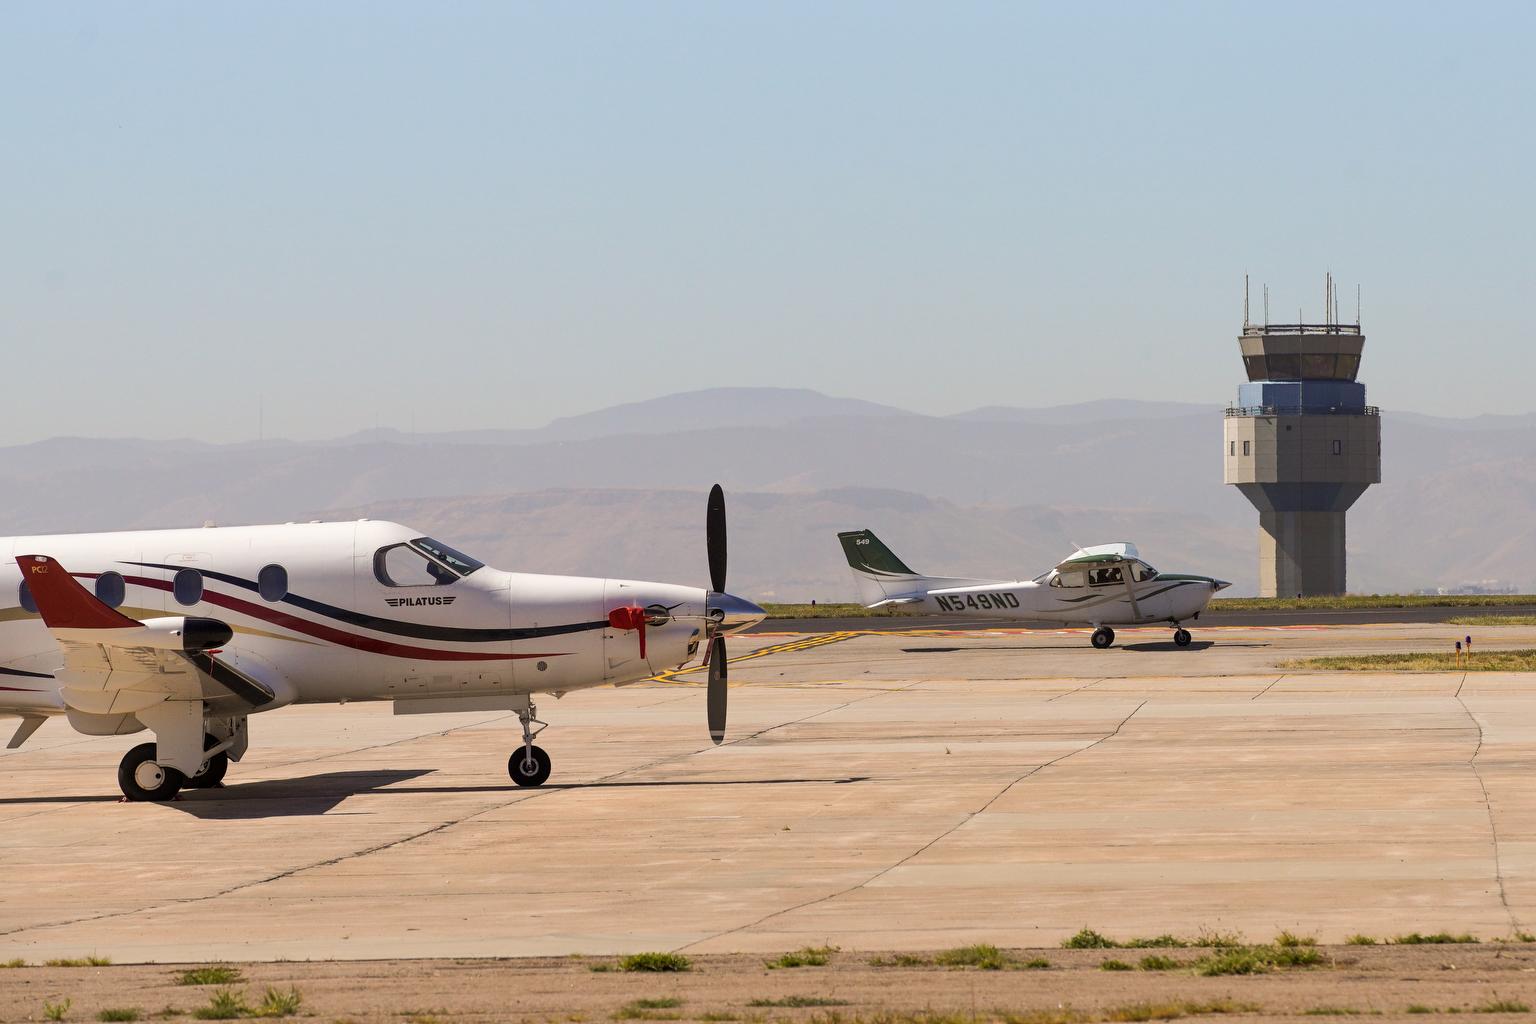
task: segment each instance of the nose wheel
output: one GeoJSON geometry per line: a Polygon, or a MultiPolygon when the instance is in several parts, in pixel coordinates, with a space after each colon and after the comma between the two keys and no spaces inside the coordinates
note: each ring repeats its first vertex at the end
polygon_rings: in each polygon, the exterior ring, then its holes
{"type": "Polygon", "coordinates": [[[513,782],[521,787],[538,787],[545,783],[551,774],[552,761],[547,752],[532,742],[548,725],[536,718],[536,707],[530,702],[518,713],[523,732],[523,745],[513,752],[508,761],[508,773],[513,782]]]}
{"type": "Polygon", "coordinates": [[[1093,647],[1097,649],[1107,649],[1114,643],[1115,635],[1114,631],[1110,627],[1100,626],[1094,630],[1091,640],[1093,647]]]}
{"type": "Polygon", "coordinates": [[[1176,646],[1181,647],[1186,647],[1190,645],[1192,637],[1189,631],[1181,627],[1176,629],[1173,635],[1173,640],[1176,646]]]}

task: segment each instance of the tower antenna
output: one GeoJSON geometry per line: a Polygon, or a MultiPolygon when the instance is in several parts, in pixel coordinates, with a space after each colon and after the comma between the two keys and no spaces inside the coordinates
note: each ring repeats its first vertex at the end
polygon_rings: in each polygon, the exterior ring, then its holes
{"type": "Polygon", "coordinates": [[[1246,330],[1250,323],[1249,308],[1249,275],[1245,274],[1244,304],[1243,311],[1243,325],[1246,330]]]}
{"type": "Polygon", "coordinates": [[[1361,322],[1360,315],[1360,286],[1357,282],[1357,309],[1356,326],[1359,327],[1361,322]]]}
{"type": "Polygon", "coordinates": [[[1263,287],[1264,324],[1268,327],[1269,321],[1269,293],[1267,283],[1263,287]]]}

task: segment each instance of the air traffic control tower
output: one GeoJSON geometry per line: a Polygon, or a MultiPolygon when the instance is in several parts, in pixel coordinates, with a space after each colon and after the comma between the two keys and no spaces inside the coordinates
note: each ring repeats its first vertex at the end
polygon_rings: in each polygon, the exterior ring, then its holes
{"type": "MultiPolygon", "coordinates": [[[[1366,405],[1365,387],[1356,378],[1365,339],[1358,324],[1251,324],[1246,318],[1239,344],[1249,382],[1240,385],[1237,404],[1225,411],[1224,482],[1237,486],[1260,512],[1259,561],[1260,596],[1328,595],[1346,592],[1345,513],[1369,485],[1380,482],[1380,417],[1378,408],[1366,405]]],[[[1337,321],[1330,282],[1329,321],[1337,321]]]]}

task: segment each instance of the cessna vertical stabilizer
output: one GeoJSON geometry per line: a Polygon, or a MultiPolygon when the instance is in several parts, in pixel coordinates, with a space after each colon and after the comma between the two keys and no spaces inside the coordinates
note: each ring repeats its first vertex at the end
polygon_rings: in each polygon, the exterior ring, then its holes
{"type": "Polygon", "coordinates": [[[726,637],[762,619],[761,608],[725,592],[726,538],[723,496],[718,486],[711,492],[705,523],[711,589],[612,579],[504,573],[398,523],[364,521],[0,539],[0,714],[21,717],[9,747],[21,746],[50,717],[61,716],[87,735],[155,734],[124,756],[117,775],[124,795],[133,800],[169,800],[183,787],[213,787],[248,748],[248,716],[294,703],[393,701],[395,714],[504,710],[519,714],[523,739],[509,759],[508,772],[518,786],[540,786],[551,773],[551,758],[532,741],[545,726],[535,716],[534,695],[638,681],[686,664],[702,651],[709,667],[707,718],[711,739],[722,742],[726,717],[726,637]]]}
{"type": "Polygon", "coordinates": [[[1167,622],[1175,629],[1173,640],[1180,647],[1190,644],[1191,635],[1180,623],[1197,618],[1213,595],[1230,584],[1212,577],[1159,573],[1141,559],[1133,544],[1119,543],[1082,548],[1034,581],[925,576],[913,571],[868,529],[838,533],[863,603],[869,608],[889,608],[911,615],[963,613],[981,618],[1049,620],[1093,625],[1092,646],[1105,649],[1114,643],[1113,625],[1167,622]]]}

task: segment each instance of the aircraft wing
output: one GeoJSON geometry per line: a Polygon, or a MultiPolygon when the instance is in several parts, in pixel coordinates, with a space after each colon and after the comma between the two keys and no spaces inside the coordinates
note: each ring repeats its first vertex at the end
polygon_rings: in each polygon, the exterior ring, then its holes
{"type": "Polygon", "coordinates": [[[1140,556],[1135,546],[1127,542],[1119,542],[1111,544],[1097,545],[1079,549],[1055,567],[1055,571],[1062,572],[1095,568],[1107,568],[1127,563],[1133,560],[1139,560],[1140,556]]]}
{"type": "Polygon", "coordinates": [[[22,555],[16,559],[42,619],[63,652],[65,666],[55,675],[63,701],[71,710],[93,714],[134,714],[170,701],[231,700],[256,708],[275,699],[271,690],[214,657],[233,634],[229,626],[215,619],[175,615],[141,621],[119,613],[83,588],[56,560],[44,555],[22,555]]]}

